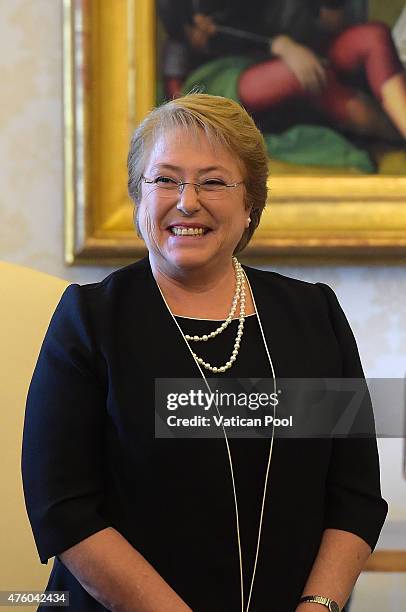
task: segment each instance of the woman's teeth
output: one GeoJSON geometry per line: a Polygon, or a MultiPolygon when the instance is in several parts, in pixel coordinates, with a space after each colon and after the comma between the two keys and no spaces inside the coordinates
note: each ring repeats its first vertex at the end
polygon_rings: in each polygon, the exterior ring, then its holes
{"type": "Polygon", "coordinates": [[[174,226],[170,228],[170,229],[173,234],[178,236],[183,235],[201,235],[205,234],[208,230],[201,228],[192,228],[176,227],[174,226]]]}

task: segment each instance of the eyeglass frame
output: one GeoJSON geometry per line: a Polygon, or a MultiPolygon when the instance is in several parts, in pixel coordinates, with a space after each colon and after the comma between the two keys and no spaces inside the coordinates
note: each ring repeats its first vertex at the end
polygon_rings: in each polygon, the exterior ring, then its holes
{"type": "MultiPolygon", "coordinates": [[[[174,179],[170,179],[176,184],[179,195],[183,193],[185,185],[193,185],[197,194],[198,194],[203,184],[199,183],[189,182],[178,182],[174,179]]],[[[155,184],[159,189],[160,187],[155,181],[160,177],[156,177],[156,179],[149,179],[143,175],[141,175],[141,180],[147,184],[155,184]]],[[[229,184],[224,183],[221,187],[234,188],[244,183],[244,181],[239,181],[241,182],[237,182],[229,184]]],[[[162,188],[165,190],[169,191],[172,189],[162,188]]],[[[165,178],[170,178],[169,176],[165,178]]],[[[215,190],[212,191],[215,193],[215,190]]],[[[222,190],[218,191],[221,192],[222,190]]]]}

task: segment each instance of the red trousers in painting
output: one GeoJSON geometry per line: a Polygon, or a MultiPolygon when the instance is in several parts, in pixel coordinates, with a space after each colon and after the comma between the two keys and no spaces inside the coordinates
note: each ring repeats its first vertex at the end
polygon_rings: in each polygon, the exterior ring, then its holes
{"type": "Polygon", "coordinates": [[[270,109],[296,98],[307,98],[330,118],[340,123],[346,123],[347,102],[353,98],[356,92],[353,87],[346,83],[346,75],[350,75],[363,69],[373,94],[380,101],[382,87],[389,78],[403,71],[391,34],[389,27],[379,22],[369,22],[349,27],[337,35],[328,46],[325,53],[328,63],[326,70],[327,84],[319,94],[312,94],[306,91],[295,75],[281,58],[271,59],[250,67],[242,73],[239,83],[239,93],[241,101],[247,109],[253,112],[270,109]]]}

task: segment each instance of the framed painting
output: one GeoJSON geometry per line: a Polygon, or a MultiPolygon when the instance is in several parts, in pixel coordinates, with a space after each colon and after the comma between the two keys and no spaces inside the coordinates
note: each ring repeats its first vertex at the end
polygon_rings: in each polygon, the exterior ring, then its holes
{"type": "MultiPolygon", "coordinates": [[[[305,263],[352,262],[356,261],[406,263],[406,104],[400,104],[400,117],[396,117],[396,96],[406,95],[401,86],[390,103],[377,95],[392,77],[405,74],[401,62],[406,60],[406,10],[402,14],[403,1],[393,0],[389,8],[374,0],[347,0],[343,12],[351,27],[367,27],[375,49],[379,33],[386,41],[367,66],[357,64],[357,70],[330,69],[340,54],[340,45],[334,57],[329,43],[334,37],[329,33],[339,13],[336,0],[322,14],[316,15],[318,24],[323,16],[326,26],[319,38],[319,48],[310,48],[306,38],[315,22],[294,11],[306,4],[295,0],[271,3],[255,0],[256,10],[248,10],[243,2],[233,3],[234,22],[227,12],[227,2],[220,0],[168,2],[164,0],[64,0],[65,212],[65,259],[68,264],[120,265],[143,256],[146,251],[133,226],[133,206],[127,194],[126,156],[132,131],[149,110],[162,100],[197,86],[201,91],[239,97],[265,133],[270,158],[269,201],[256,234],[242,255],[242,261],[305,263]],[[290,19],[303,29],[289,38],[313,60],[313,70],[318,71],[319,83],[302,82],[300,73],[293,72],[307,93],[299,97],[287,87],[284,98],[274,101],[274,91],[265,87],[268,72],[284,62],[274,53],[281,34],[265,31],[266,18],[257,19],[262,5],[290,6],[290,19]],[[345,123],[346,104],[354,91],[357,95],[356,113],[345,123]],[[184,21],[176,13],[183,9],[184,21]],[[381,66],[382,54],[388,60],[381,66]]],[[[289,84],[281,72],[277,95],[289,84]]],[[[366,39],[356,35],[353,50],[347,39],[345,48],[357,53],[356,41],[366,39]]]]}

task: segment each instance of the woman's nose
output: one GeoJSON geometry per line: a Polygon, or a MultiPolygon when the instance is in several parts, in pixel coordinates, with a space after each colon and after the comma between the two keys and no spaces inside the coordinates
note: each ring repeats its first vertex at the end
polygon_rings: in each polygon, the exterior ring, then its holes
{"type": "Polygon", "coordinates": [[[183,185],[183,187],[179,195],[177,209],[180,210],[186,214],[191,214],[199,210],[200,206],[199,196],[197,190],[196,186],[192,183],[188,183],[183,185]]]}

